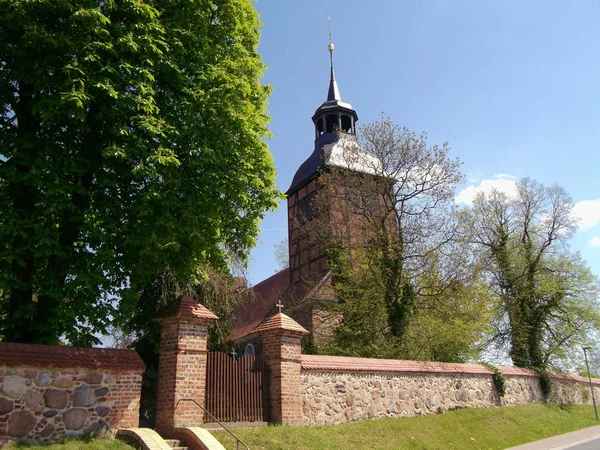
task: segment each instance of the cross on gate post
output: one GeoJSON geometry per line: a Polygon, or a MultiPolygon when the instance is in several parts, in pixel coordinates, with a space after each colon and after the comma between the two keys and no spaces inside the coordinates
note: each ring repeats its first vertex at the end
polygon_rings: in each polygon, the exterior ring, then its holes
{"type": "Polygon", "coordinates": [[[279,300],[279,301],[276,305],[276,306],[279,310],[279,314],[280,313],[282,312],[282,308],[284,308],[284,306],[281,302],[281,300],[279,300]]]}
{"type": "Polygon", "coordinates": [[[232,348],[231,353],[232,359],[235,360],[236,354],[237,356],[235,349],[232,348]]]}

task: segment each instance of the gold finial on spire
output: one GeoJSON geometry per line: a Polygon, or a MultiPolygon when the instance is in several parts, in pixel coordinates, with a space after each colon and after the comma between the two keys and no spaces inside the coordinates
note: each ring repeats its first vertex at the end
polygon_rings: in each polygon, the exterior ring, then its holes
{"type": "Polygon", "coordinates": [[[332,41],[331,30],[331,21],[330,17],[328,17],[329,25],[329,42],[328,49],[330,53],[333,53],[334,49],[334,45],[332,41]]]}

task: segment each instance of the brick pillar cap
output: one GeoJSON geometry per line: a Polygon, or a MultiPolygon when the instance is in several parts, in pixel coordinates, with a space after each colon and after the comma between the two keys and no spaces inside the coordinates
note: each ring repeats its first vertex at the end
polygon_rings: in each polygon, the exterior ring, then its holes
{"type": "Polygon", "coordinates": [[[188,296],[183,296],[177,300],[177,301],[165,308],[159,310],[153,320],[159,322],[168,318],[175,318],[182,319],[184,318],[197,320],[198,319],[210,320],[210,321],[218,319],[216,315],[204,306],[198,303],[192,298],[188,296]]]}
{"type": "Polygon", "coordinates": [[[282,313],[278,313],[259,325],[253,330],[252,334],[258,334],[269,331],[280,330],[287,331],[293,333],[297,333],[303,335],[310,334],[307,330],[294,320],[288,316],[282,313]]]}

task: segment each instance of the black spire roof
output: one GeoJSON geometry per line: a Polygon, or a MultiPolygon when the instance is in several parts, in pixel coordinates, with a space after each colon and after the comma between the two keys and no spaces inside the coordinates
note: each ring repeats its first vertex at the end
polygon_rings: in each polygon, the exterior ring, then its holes
{"type": "Polygon", "coordinates": [[[333,51],[333,45],[330,41],[329,47],[330,57],[330,79],[327,100],[318,107],[312,118],[315,125],[316,136],[314,149],[312,153],[303,163],[297,171],[289,188],[286,193],[288,195],[312,179],[325,164],[323,157],[323,146],[338,141],[338,133],[340,130],[350,134],[354,134],[355,125],[358,120],[358,116],[350,103],[342,101],[339,90],[334,71],[332,55],[333,51]]]}

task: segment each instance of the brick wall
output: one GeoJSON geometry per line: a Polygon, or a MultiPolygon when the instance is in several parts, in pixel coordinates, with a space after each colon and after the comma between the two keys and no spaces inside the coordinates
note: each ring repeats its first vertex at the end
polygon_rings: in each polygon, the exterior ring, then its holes
{"type": "Polygon", "coordinates": [[[270,381],[271,421],[292,425],[302,424],[301,374],[301,338],[309,332],[288,316],[280,312],[260,325],[254,330],[254,334],[260,336],[262,344],[262,355],[270,369],[270,381]]]}
{"type": "Polygon", "coordinates": [[[203,322],[191,323],[187,321],[174,322],[163,322],[162,327],[158,379],[158,388],[156,414],[156,429],[164,435],[170,435],[174,426],[198,425],[203,422],[204,411],[192,402],[186,401],[177,404],[179,399],[191,398],[203,406],[205,399],[205,387],[207,351],[207,336],[208,324],[203,322]]]}
{"type": "Polygon", "coordinates": [[[0,438],[12,438],[49,443],[65,436],[75,436],[91,434],[107,429],[114,431],[120,428],[137,427],[139,423],[139,405],[141,389],[141,375],[145,368],[136,352],[125,350],[84,348],[0,343],[0,438]]]}
{"type": "Polygon", "coordinates": [[[300,346],[301,336],[295,335],[286,335],[279,329],[262,335],[263,356],[270,368],[270,392],[272,421],[290,424],[300,423],[302,419],[302,400],[300,394],[300,346]]]}
{"type": "MultiPolygon", "coordinates": [[[[505,397],[500,397],[493,383],[491,372],[480,365],[431,363],[420,362],[303,355],[301,368],[302,425],[336,424],[371,418],[403,417],[430,414],[467,407],[486,407],[544,401],[538,376],[534,372],[511,367],[500,367],[506,378],[507,391],[505,397]]],[[[591,403],[590,391],[585,379],[581,377],[553,374],[553,392],[547,400],[554,403],[591,403]]],[[[600,379],[593,379],[596,398],[600,400],[600,379]]]]}
{"type": "Polygon", "coordinates": [[[323,251],[312,244],[307,237],[303,225],[305,216],[312,217],[313,212],[311,203],[314,199],[317,189],[317,180],[313,180],[296,190],[288,196],[288,230],[289,262],[290,280],[292,284],[309,279],[316,274],[323,273],[326,269],[326,259],[323,251]]]}
{"type": "Polygon", "coordinates": [[[164,437],[173,437],[175,427],[198,425],[202,424],[205,415],[203,409],[193,402],[182,399],[192,399],[203,407],[205,402],[206,365],[207,359],[207,334],[209,325],[218,317],[191,298],[184,296],[159,314],[154,320],[161,324],[161,339],[159,356],[158,385],[156,413],[156,429],[164,437]]]}

